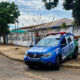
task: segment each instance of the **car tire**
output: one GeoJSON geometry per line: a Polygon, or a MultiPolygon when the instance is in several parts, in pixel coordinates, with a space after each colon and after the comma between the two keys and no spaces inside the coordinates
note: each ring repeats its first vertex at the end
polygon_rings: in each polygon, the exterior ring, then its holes
{"type": "Polygon", "coordinates": [[[57,55],[56,60],[54,66],[55,71],[56,70],[59,70],[60,68],[60,57],[58,56],[57,55]]]}
{"type": "Polygon", "coordinates": [[[78,57],[78,49],[75,49],[75,50],[72,56],[73,59],[77,59],[78,57]]]}
{"type": "Polygon", "coordinates": [[[29,65],[27,66],[31,69],[33,69],[35,68],[31,65],[29,65]]]}

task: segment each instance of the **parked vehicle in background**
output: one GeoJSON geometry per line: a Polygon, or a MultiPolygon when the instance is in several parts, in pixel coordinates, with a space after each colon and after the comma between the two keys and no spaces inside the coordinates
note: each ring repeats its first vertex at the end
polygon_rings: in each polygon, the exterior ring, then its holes
{"type": "Polygon", "coordinates": [[[43,66],[47,67],[48,66],[53,68],[57,70],[61,69],[60,68],[60,66],[61,62],[67,58],[69,58],[71,55],[73,59],[77,59],[78,55],[78,44],[76,40],[77,39],[75,39],[73,34],[64,32],[59,32],[61,33],[50,33],[44,38],[39,41],[35,46],[31,48],[27,51],[25,53],[24,58],[24,62],[31,68],[33,68],[35,66],[43,66]]]}

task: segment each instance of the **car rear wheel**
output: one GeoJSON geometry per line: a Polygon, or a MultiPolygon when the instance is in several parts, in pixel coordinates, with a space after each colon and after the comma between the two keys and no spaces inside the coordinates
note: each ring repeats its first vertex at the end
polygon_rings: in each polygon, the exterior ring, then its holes
{"type": "Polygon", "coordinates": [[[72,56],[73,59],[77,59],[78,57],[78,49],[75,49],[75,50],[72,56]]]}
{"type": "Polygon", "coordinates": [[[59,70],[60,68],[60,57],[58,56],[57,55],[56,60],[54,66],[55,71],[56,70],[59,70]]]}

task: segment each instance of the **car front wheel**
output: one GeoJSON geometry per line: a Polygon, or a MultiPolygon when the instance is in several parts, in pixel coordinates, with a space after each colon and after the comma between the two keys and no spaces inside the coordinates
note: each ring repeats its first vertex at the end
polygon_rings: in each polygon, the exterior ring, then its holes
{"type": "Polygon", "coordinates": [[[34,66],[33,65],[29,65],[27,66],[31,69],[34,69],[34,66]]]}
{"type": "Polygon", "coordinates": [[[56,70],[59,70],[60,68],[60,57],[58,56],[57,55],[56,60],[54,66],[55,71],[56,70]]]}

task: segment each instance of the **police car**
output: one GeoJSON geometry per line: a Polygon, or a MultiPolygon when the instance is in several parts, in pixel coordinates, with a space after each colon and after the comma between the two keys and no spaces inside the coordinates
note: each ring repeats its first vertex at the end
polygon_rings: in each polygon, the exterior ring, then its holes
{"type": "Polygon", "coordinates": [[[50,33],[44,38],[39,41],[35,46],[31,48],[27,51],[25,53],[24,57],[24,61],[29,67],[30,68],[34,67],[35,66],[42,66],[42,65],[46,67],[49,66],[57,70],[61,69],[60,68],[60,66],[61,62],[67,58],[71,57],[71,55],[73,59],[77,59],[78,55],[78,44],[75,38],[74,39],[74,35],[70,33],[62,32],[58,32],[60,33],[50,33]]]}

